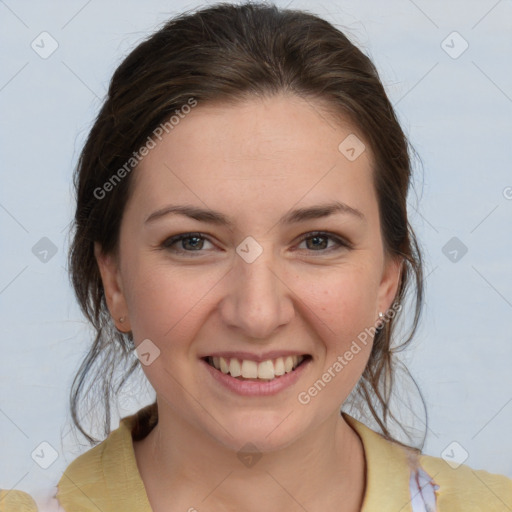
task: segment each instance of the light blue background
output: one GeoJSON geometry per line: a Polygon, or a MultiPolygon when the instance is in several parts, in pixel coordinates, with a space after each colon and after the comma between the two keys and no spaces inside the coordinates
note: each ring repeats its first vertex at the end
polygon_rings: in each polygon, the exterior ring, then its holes
{"type": "MultiPolygon", "coordinates": [[[[512,4],[510,0],[395,1],[295,1],[276,4],[308,9],[336,24],[374,60],[405,130],[423,160],[423,171],[417,166],[416,193],[410,197],[411,219],[424,250],[426,265],[426,303],[421,330],[404,357],[427,402],[430,423],[424,452],[438,457],[454,440],[469,453],[466,465],[512,476],[512,330],[512,241],[512,4]],[[455,30],[470,44],[467,50],[455,60],[440,45],[455,30]],[[450,238],[458,237],[469,250],[460,261],[453,263],[441,251],[450,238]]],[[[2,330],[0,366],[0,429],[1,449],[0,488],[15,487],[37,495],[56,483],[65,466],[87,446],[76,446],[70,427],[67,401],[70,384],[92,334],[79,312],[66,274],[67,229],[73,210],[71,175],[84,140],[104,96],[111,75],[126,53],[171,15],[206,3],[150,1],[26,1],[0,0],[1,67],[0,72],[1,143],[0,220],[0,310],[2,330]],[[32,460],[31,453],[44,440],[60,453],[56,462],[44,471],[32,460]],[[48,31],[60,46],[48,59],[41,59],[30,44],[42,31],[48,31]],[[31,251],[40,238],[47,237],[57,246],[57,254],[44,264],[31,251]]],[[[128,388],[119,413],[125,415],[139,406],[128,388]]],[[[455,38],[453,52],[462,46],[455,38]]]]}

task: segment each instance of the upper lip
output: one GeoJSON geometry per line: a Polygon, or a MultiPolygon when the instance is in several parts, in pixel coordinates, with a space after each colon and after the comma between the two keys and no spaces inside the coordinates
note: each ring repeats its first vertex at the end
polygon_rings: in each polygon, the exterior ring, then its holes
{"type": "Polygon", "coordinates": [[[258,362],[290,356],[303,356],[310,355],[305,352],[286,350],[275,350],[264,353],[256,354],[243,351],[217,351],[202,355],[200,358],[203,359],[209,357],[222,357],[226,359],[235,358],[241,360],[250,360],[258,362]]]}

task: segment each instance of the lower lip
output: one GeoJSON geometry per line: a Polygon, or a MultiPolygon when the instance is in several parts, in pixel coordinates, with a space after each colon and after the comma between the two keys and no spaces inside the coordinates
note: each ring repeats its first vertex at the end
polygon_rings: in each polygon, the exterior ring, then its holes
{"type": "Polygon", "coordinates": [[[291,386],[297,381],[306,370],[312,360],[309,357],[294,370],[281,376],[269,381],[240,380],[218,370],[203,360],[200,362],[205,365],[207,370],[214,379],[230,390],[240,395],[247,396],[269,396],[274,395],[291,386]]]}

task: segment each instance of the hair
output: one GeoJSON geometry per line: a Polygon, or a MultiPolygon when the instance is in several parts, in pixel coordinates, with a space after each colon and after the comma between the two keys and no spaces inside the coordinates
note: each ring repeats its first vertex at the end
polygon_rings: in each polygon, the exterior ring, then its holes
{"type": "Polygon", "coordinates": [[[73,423],[91,443],[99,442],[86,432],[81,423],[80,414],[86,395],[103,401],[105,437],[110,433],[111,403],[124,383],[140,364],[132,355],[133,335],[117,331],[107,308],[103,285],[94,253],[94,242],[98,242],[105,253],[117,254],[121,219],[132,189],[133,173],[129,173],[100,198],[98,192],[133,156],[157,127],[193,98],[200,104],[219,102],[233,103],[254,97],[269,97],[279,94],[290,94],[326,106],[332,114],[350,122],[361,132],[371,148],[383,243],[386,255],[401,257],[403,263],[395,303],[402,303],[411,287],[414,312],[410,327],[402,336],[402,343],[392,346],[395,323],[402,313],[398,312],[376,331],[368,363],[352,394],[365,403],[386,438],[394,440],[387,426],[390,418],[396,420],[389,406],[395,373],[394,354],[410,342],[418,326],[423,298],[422,257],[415,235],[408,221],[406,201],[410,185],[412,148],[403,132],[374,65],[341,31],[325,20],[304,11],[279,8],[273,5],[251,3],[236,5],[221,3],[193,12],[184,13],[170,20],[133,50],[113,73],[106,98],[83,147],[74,176],[74,184],[77,203],[69,256],[70,278],[81,309],[95,330],[95,338],[73,381],[70,398],[73,423]],[[121,380],[115,381],[120,368],[123,372],[121,380]]]}

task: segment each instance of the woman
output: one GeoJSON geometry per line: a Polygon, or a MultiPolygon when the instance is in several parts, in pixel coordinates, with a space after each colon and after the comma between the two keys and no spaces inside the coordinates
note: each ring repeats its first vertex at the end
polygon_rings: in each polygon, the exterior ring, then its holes
{"type": "MultiPolygon", "coordinates": [[[[512,482],[506,477],[447,463],[394,440],[388,426],[393,369],[394,328],[408,287],[414,287],[416,299],[409,342],[419,317],[422,294],[422,259],[407,219],[406,200],[411,172],[408,145],[372,62],[329,23],[305,13],[252,4],[237,6],[220,4],[173,20],[135,49],[114,73],[107,98],[83,149],[76,175],[77,205],[70,263],[72,280],[81,307],[98,333],[73,387],[72,416],[85,435],[79,412],[89,377],[103,389],[106,402],[105,431],[109,433],[109,398],[115,364],[128,364],[126,377],[140,365],[156,393],[156,402],[128,418],[100,444],[76,459],[61,477],[56,498],[66,511],[290,510],[397,511],[512,510],[512,482]],[[378,434],[339,409],[352,392],[370,411],[382,430],[378,434]]],[[[28,496],[12,491],[3,501],[14,510],[34,510],[28,496]]]]}

